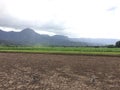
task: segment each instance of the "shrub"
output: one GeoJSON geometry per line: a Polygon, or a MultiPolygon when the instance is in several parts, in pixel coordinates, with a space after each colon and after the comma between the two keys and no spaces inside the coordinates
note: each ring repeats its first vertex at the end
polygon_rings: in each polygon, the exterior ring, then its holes
{"type": "Polygon", "coordinates": [[[120,41],[117,41],[115,45],[116,47],[120,47],[120,41]]]}

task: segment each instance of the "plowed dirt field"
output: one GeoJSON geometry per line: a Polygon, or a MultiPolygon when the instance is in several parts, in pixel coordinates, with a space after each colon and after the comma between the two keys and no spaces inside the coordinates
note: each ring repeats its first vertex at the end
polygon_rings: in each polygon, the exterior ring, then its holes
{"type": "Polygon", "coordinates": [[[0,90],[120,90],[120,57],[104,56],[99,56],[81,55],[70,55],[42,54],[36,54],[18,53],[0,53],[0,90]]]}

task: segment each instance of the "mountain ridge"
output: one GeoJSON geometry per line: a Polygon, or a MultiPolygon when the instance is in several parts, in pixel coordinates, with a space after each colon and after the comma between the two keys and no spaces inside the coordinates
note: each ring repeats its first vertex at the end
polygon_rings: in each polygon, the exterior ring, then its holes
{"type": "Polygon", "coordinates": [[[13,32],[15,31],[8,32],[1,30],[0,33],[0,40],[3,40],[9,42],[13,42],[17,44],[24,45],[38,45],[53,46],[82,46],[86,44],[85,42],[84,44],[80,42],[74,42],[70,40],[69,39],[67,36],[57,35],[52,36],[39,34],[34,31],[33,29],[27,28],[19,32],[13,32]]]}
{"type": "Polygon", "coordinates": [[[12,43],[18,45],[36,45],[51,46],[100,46],[112,44],[115,44],[116,41],[118,41],[118,39],[100,39],[84,38],[70,38],[66,36],[61,35],[57,35],[51,36],[45,34],[44,36],[44,34],[40,34],[34,31],[34,30],[30,28],[26,28],[22,30],[23,31],[17,32],[12,31],[8,32],[4,31],[0,29],[0,42],[3,43],[3,42],[5,43],[7,42],[12,43]]]}

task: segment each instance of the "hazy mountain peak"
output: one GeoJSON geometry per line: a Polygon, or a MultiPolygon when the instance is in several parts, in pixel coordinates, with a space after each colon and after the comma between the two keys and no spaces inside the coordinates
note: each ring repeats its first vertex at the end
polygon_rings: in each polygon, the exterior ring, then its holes
{"type": "Polygon", "coordinates": [[[0,29],[0,32],[4,32],[4,31],[0,29]]]}
{"type": "Polygon", "coordinates": [[[29,28],[26,28],[24,29],[20,32],[29,33],[36,33],[33,29],[29,28]]]}

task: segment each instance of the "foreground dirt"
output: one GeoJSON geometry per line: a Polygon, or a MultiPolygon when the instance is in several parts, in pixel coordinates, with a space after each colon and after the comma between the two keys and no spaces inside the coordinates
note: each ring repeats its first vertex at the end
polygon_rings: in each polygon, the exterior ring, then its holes
{"type": "Polygon", "coordinates": [[[120,90],[120,57],[97,56],[92,56],[74,55],[64,55],[44,54],[34,54],[16,53],[0,53],[0,90],[120,90]]]}

